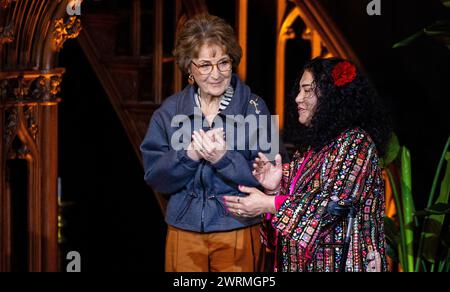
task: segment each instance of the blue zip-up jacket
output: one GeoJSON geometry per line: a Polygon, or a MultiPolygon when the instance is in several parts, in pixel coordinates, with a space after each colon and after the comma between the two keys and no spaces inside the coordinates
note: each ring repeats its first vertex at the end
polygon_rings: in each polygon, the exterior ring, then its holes
{"type": "MultiPolygon", "coordinates": [[[[170,195],[166,215],[166,222],[174,227],[195,232],[212,232],[233,230],[254,225],[260,223],[260,218],[238,218],[227,212],[222,197],[226,195],[242,195],[238,189],[239,185],[255,187],[260,186],[252,174],[252,163],[260,149],[249,150],[250,137],[255,137],[261,129],[252,131],[247,128],[245,140],[246,149],[238,148],[234,150],[228,150],[222,159],[215,164],[203,160],[193,161],[187,155],[186,150],[177,150],[172,141],[178,141],[181,132],[185,132],[185,146],[191,143],[192,132],[195,128],[193,120],[199,114],[204,118],[199,109],[195,110],[196,106],[194,98],[195,87],[188,85],[184,90],[166,99],[160,108],[153,113],[149,128],[141,147],[145,173],[145,180],[155,191],[170,195]],[[179,126],[189,124],[187,128],[179,126]],[[176,123],[172,124],[175,116],[176,123]]],[[[254,115],[265,115],[271,117],[267,107],[262,99],[251,93],[250,88],[240,81],[237,76],[233,75],[231,83],[235,90],[234,95],[229,105],[218,115],[224,122],[223,128],[229,127],[225,120],[229,119],[230,115],[239,115],[243,116],[254,115]]],[[[207,132],[210,127],[201,127],[207,132]]],[[[237,131],[233,131],[237,141],[237,131]]]]}

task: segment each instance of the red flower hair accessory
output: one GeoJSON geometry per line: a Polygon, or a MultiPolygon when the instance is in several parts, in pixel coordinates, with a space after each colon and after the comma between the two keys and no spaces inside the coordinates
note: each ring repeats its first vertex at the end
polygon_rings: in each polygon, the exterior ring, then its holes
{"type": "Polygon", "coordinates": [[[344,61],[339,63],[334,67],[332,71],[332,75],[334,83],[334,85],[340,87],[352,82],[356,77],[356,67],[348,61],[344,61]]]}

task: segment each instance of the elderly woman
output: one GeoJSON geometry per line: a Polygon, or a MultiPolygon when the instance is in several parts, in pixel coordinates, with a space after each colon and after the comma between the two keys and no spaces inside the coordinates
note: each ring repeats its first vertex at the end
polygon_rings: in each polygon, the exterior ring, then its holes
{"type": "Polygon", "coordinates": [[[384,189],[379,159],[390,133],[382,108],[377,102],[375,93],[364,76],[352,63],[339,59],[315,59],[307,64],[297,88],[296,106],[299,124],[296,128],[298,151],[290,164],[282,165],[280,158],[276,157],[274,166],[262,153],[254,165],[254,175],[265,188],[265,193],[247,186],[240,187],[241,191],[250,194],[244,198],[227,197],[226,201],[230,211],[241,216],[253,217],[259,214],[268,213],[267,221],[262,230],[264,244],[275,252],[274,271],[387,271],[383,220],[384,214],[384,189]]]}
{"type": "MultiPolygon", "coordinates": [[[[179,34],[174,52],[178,65],[188,76],[189,85],[182,91],[168,98],[157,111],[153,114],[147,134],[141,146],[145,171],[145,180],[155,191],[168,194],[169,200],[166,215],[168,230],[166,245],[166,271],[185,271],[194,272],[217,271],[224,272],[255,271],[260,260],[261,243],[259,237],[259,228],[260,218],[236,217],[229,214],[224,206],[223,195],[238,196],[243,194],[238,190],[238,185],[259,186],[258,182],[252,174],[252,163],[261,149],[231,145],[225,140],[240,140],[244,137],[227,137],[236,133],[232,127],[237,123],[229,123],[229,119],[235,116],[247,117],[253,115],[271,116],[264,101],[254,94],[233,72],[233,67],[239,64],[241,57],[241,49],[235,37],[233,29],[222,19],[209,15],[200,15],[186,22],[179,34]],[[178,142],[182,142],[185,147],[180,147],[178,142]]],[[[245,136],[245,146],[252,144],[249,137],[254,137],[265,128],[264,127],[251,127],[245,136]]]]}

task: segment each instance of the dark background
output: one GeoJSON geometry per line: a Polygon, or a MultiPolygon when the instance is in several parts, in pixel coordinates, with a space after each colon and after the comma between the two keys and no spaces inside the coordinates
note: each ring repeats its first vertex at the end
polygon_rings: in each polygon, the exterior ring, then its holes
{"type": "MultiPolygon", "coordinates": [[[[63,201],[75,203],[64,208],[65,221],[63,250],[77,250],[81,252],[83,271],[162,271],[164,266],[165,223],[154,196],[143,180],[143,171],[124,130],[95,74],[76,41],[68,41],[60,56],[60,66],[67,69],[64,79],[60,109],[60,163],[59,168],[62,185],[63,201]]],[[[394,128],[402,144],[410,148],[412,160],[413,190],[417,209],[423,208],[427,200],[435,170],[445,143],[450,133],[449,105],[450,91],[450,50],[429,38],[423,37],[406,48],[392,49],[393,44],[414,33],[439,19],[449,18],[449,13],[438,0],[411,1],[401,0],[382,0],[382,16],[369,16],[365,13],[368,0],[323,0],[322,2],[349,42],[392,113],[394,128]]],[[[276,25],[275,2],[271,0],[249,0],[248,83],[254,92],[262,96],[274,111],[274,84],[276,25]]],[[[299,43],[290,43],[288,47],[288,82],[293,82],[309,54],[299,43]]],[[[234,5],[229,0],[207,1],[211,13],[223,17],[234,25],[234,5]]]]}

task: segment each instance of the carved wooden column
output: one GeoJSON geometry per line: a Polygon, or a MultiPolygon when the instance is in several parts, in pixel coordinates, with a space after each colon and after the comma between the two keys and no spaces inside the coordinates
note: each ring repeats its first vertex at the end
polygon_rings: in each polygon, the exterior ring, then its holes
{"type": "Polygon", "coordinates": [[[13,176],[26,175],[21,179],[27,182],[26,196],[27,200],[26,212],[28,241],[28,261],[27,265],[29,271],[56,271],[58,260],[57,233],[57,173],[58,151],[57,145],[59,89],[64,69],[56,69],[39,72],[0,72],[1,110],[1,115],[3,123],[2,131],[1,156],[2,173],[0,184],[2,188],[0,211],[2,215],[1,226],[2,233],[1,244],[1,256],[2,270],[14,270],[14,232],[21,232],[12,228],[14,219],[18,219],[11,212],[12,208],[12,196],[17,195],[9,183],[13,176]],[[6,161],[21,160],[26,161],[27,173],[18,173],[10,172],[6,166],[6,161]]]}
{"type": "Polygon", "coordinates": [[[58,212],[57,197],[58,157],[58,109],[60,86],[64,69],[57,67],[57,55],[66,40],[78,36],[81,29],[81,24],[77,17],[67,15],[66,10],[69,0],[42,0],[38,1],[18,0],[0,0],[0,226],[0,271],[58,271],[58,247],[57,220],[58,212]]]}
{"type": "Polygon", "coordinates": [[[6,136],[4,124],[5,120],[4,111],[4,106],[2,101],[2,97],[0,94],[0,271],[4,271],[8,270],[9,257],[10,253],[9,244],[4,240],[10,238],[9,221],[10,215],[6,212],[7,210],[2,206],[9,206],[8,196],[6,192],[5,175],[6,163],[4,147],[5,142],[4,137],[6,136]]]}

